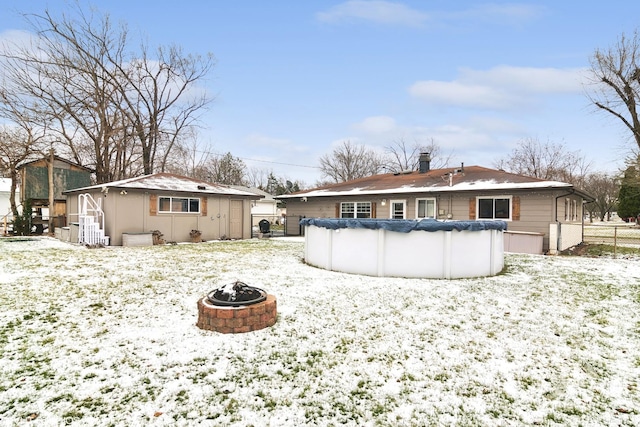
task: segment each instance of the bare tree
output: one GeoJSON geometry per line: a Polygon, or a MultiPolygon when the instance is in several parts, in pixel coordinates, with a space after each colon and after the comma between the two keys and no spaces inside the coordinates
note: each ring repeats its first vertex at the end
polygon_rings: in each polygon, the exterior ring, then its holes
{"type": "Polygon", "coordinates": [[[246,185],[245,174],[246,167],[243,161],[239,158],[232,156],[230,152],[222,156],[212,158],[208,164],[209,169],[211,173],[210,181],[222,184],[231,185],[246,185]]]}
{"type": "Polygon", "coordinates": [[[247,169],[246,174],[246,181],[248,186],[262,189],[266,191],[268,184],[269,176],[273,174],[273,172],[263,168],[252,167],[247,169]]]}
{"type": "Polygon", "coordinates": [[[95,167],[97,183],[126,177],[129,173],[152,173],[158,164],[162,170],[168,162],[172,151],[182,135],[197,120],[198,112],[210,102],[205,92],[196,87],[213,65],[213,56],[205,57],[184,55],[178,47],[159,48],[155,58],[150,57],[147,47],[143,45],[139,54],[130,55],[127,26],[114,27],[108,15],[87,14],[76,1],[73,17],[64,13],[59,19],[46,11],[42,14],[29,14],[24,17],[37,35],[29,45],[17,44],[4,45],[0,53],[4,58],[5,75],[19,94],[35,101],[34,110],[54,121],[56,131],[67,144],[70,154],[77,163],[95,167]]]}
{"type": "Polygon", "coordinates": [[[640,37],[636,29],[632,37],[628,37],[623,33],[614,46],[606,49],[596,49],[591,59],[591,76],[593,84],[593,91],[588,94],[589,99],[597,108],[610,114],[621,121],[630,132],[638,148],[640,148],[640,120],[637,110],[640,92],[640,37]]]}
{"type": "Polygon", "coordinates": [[[18,168],[20,164],[29,159],[36,159],[44,154],[44,141],[47,135],[48,124],[46,120],[33,113],[29,99],[24,99],[18,96],[9,85],[6,84],[0,87],[0,116],[13,124],[12,126],[4,125],[0,127],[0,171],[8,175],[11,180],[10,191],[10,205],[13,216],[17,216],[18,212],[15,198],[18,181],[18,168]]]}
{"type": "Polygon", "coordinates": [[[578,151],[569,151],[565,145],[551,142],[541,143],[537,138],[526,138],[508,156],[495,162],[494,166],[509,172],[546,180],[568,182],[579,188],[584,188],[584,180],[591,166],[578,151]]]}
{"type": "Polygon", "coordinates": [[[400,172],[406,170],[416,170],[419,162],[419,157],[421,153],[429,153],[431,157],[431,168],[436,169],[447,167],[452,157],[452,152],[446,156],[442,154],[441,148],[432,137],[427,143],[421,143],[416,140],[409,146],[403,137],[393,141],[391,145],[385,147],[388,158],[385,165],[385,169],[394,172],[400,172]]]}
{"type": "Polygon", "coordinates": [[[34,101],[32,112],[48,118],[61,136],[61,140],[67,142],[69,151],[76,162],[94,166],[98,182],[105,182],[114,178],[112,164],[113,158],[121,147],[118,143],[122,122],[122,117],[112,99],[116,96],[109,82],[110,77],[100,65],[107,63],[106,50],[124,51],[126,44],[126,33],[115,34],[108,19],[93,27],[86,18],[82,21],[86,28],[65,16],[59,21],[45,11],[44,15],[24,15],[27,21],[36,34],[28,45],[15,43],[3,46],[2,53],[5,73],[13,88],[21,97],[34,101]],[[95,40],[108,40],[106,46],[96,45],[95,40]]]}
{"type": "Polygon", "coordinates": [[[205,181],[209,180],[213,173],[209,166],[215,155],[210,149],[203,147],[198,143],[197,134],[194,132],[187,132],[190,137],[184,139],[173,148],[174,155],[170,157],[164,166],[163,171],[182,175],[205,181]]]}
{"type": "Polygon", "coordinates": [[[41,136],[21,128],[11,127],[5,125],[0,127],[0,171],[8,175],[11,180],[10,193],[10,205],[11,211],[14,217],[18,216],[18,208],[15,201],[18,179],[18,167],[26,160],[34,158],[36,153],[40,152],[38,148],[41,136]]]}
{"type": "Polygon", "coordinates": [[[140,145],[145,175],[153,173],[157,154],[162,154],[160,166],[163,171],[167,160],[181,133],[196,121],[198,114],[210,101],[205,92],[191,89],[204,78],[213,65],[213,56],[209,55],[205,58],[199,56],[185,55],[179,47],[173,46],[167,49],[159,47],[155,58],[149,58],[147,47],[142,46],[142,57],[134,60],[130,65],[121,64],[117,57],[112,62],[118,67],[120,76],[114,75],[113,81],[117,83],[117,89],[124,102],[123,113],[140,145]]]}
{"type": "Polygon", "coordinates": [[[620,188],[620,183],[618,178],[604,173],[592,173],[587,176],[585,180],[585,187],[588,191],[590,195],[594,197],[594,201],[586,205],[587,210],[589,213],[591,222],[596,215],[602,221],[610,219],[611,213],[616,209],[618,200],[618,195],[620,188]]]}
{"type": "Polygon", "coordinates": [[[357,145],[353,144],[349,141],[344,141],[330,153],[325,155],[320,158],[320,168],[323,178],[328,178],[328,182],[337,183],[373,175],[380,173],[383,169],[384,161],[380,155],[362,145],[357,145]]]}

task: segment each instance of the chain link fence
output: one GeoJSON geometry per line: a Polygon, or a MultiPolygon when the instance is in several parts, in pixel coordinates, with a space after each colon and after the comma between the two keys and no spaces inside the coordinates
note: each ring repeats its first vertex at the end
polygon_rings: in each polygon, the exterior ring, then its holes
{"type": "Polygon", "coordinates": [[[626,224],[617,223],[613,224],[606,223],[595,225],[585,224],[584,231],[584,242],[591,244],[602,244],[612,246],[615,248],[620,247],[640,248],[640,226],[634,223],[626,224]]]}

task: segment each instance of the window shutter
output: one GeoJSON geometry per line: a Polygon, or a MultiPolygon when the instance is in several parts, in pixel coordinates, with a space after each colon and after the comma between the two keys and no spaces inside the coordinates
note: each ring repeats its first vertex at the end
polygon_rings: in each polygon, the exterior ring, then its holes
{"type": "Polygon", "coordinates": [[[376,207],[376,202],[371,202],[371,218],[377,218],[376,207]]]}
{"type": "Polygon", "coordinates": [[[340,218],[340,204],[338,201],[335,206],[335,218],[340,218]]]}
{"type": "Polygon", "coordinates": [[[157,214],[157,209],[158,205],[157,196],[156,194],[150,194],[149,197],[149,215],[152,216],[156,216],[157,214]]]}
{"type": "Polygon", "coordinates": [[[518,196],[513,196],[512,199],[512,220],[517,221],[521,220],[520,219],[520,197],[518,196]]]}
{"type": "Polygon", "coordinates": [[[201,207],[200,205],[201,211],[201,215],[203,216],[207,216],[207,205],[208,197],[204,196],[206,197],[201,198],[201,207]]]}
{"type": "Polygon", "coordinates": [[[472,198],[469,199],[469,219],[471,220],[475,220],[476,218],[476,199],[472,197],[472,198]]]}

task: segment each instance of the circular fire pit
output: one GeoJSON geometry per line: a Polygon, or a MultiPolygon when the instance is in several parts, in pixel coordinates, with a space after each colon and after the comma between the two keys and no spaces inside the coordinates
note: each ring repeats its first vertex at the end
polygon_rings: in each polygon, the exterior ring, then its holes
{"type": "Polygon", "coordinates": [[[223,333],[240,333],[249,332],[266,328],[275,324],[277,315],[276,300],[274,296],[268,294],[261,289],[249,286],[241,282],[237,281],[212,291],[205,297],[198,301],[198,320],[196,325],[202,329],[215,331],[223,333]]]}
{"type": "Polygon", "coordinates": [[[232,306],[237,307],[243,305],[249,305],[261,302],[265,300],[267,295],[264,290],[251,286],[239,281],[235,282],[214,290],[210,292],[207,296],[208,301],[212,304],[218,306],[232,306]]]}

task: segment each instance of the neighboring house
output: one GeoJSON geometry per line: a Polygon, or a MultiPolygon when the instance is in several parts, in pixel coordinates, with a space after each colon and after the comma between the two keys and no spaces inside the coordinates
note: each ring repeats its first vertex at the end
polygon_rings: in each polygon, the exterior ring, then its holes
{"type": "Polygon", "coordinates": [[[540,252],[555,251],[571,243],[576,244],[582,241],[583,203],[592,200],[588,195],[567,183],[542,180],[477,166],[464,166],[457,168],[430,169],[428,157],[421,156],[419,170],[377,175],[277,197],[287,201],[287,235],[298,235],[303,233],[298,224],[298,217],[315,217],[409,219],[431,218],[441,220],[504,220],[508,222],[508,231],[525,232],[542,237],[540,252]],[[567,230],[564,235],[564,242],[560,242],[559,224],[575,225],[570,239],[567,230]]]}
{"type": "MultiPolygon", "coordinates": [[[[13,222],[13,215],[11,209],[10,198],[11,182],[11,178],[4,178],[0,177],[0,234],[5,234],[9,227],[9,223],[13,222]]],[[[16,203],[18,206],[20,200],[19,195],[19,187],[16,191],[16,203]]]]}
{"type": "Polygon", "coordinates": [[[66,191],[67,199],[67,214],[70,221],[78,221],[73,226],[78,228],[76,239],[72,229],[70,240],[85,243],[102,243],[114,245],[122,245],[124,236],[128,237],[140,234],[147,235],[156,230],[162,234],[164,240],[171,242],[184,242],[191,241],[191,230],[200,230],[202,240],[229,239],[246,239],[251,237],[250,215],[252,202],[259,199],[259,195],[218,184],[214,184],[181,176],[165,173],[164,172],[66,191]],[[107,240],[90,241],[88,228],[92,222],[96,223],[103,238],[108,236],[107,240]]]}
{"type": "Polygon", "coordinates": [[[275,223],[281,219],[282,212],[277,206],[277,201],[274,196],[264,191],[254,187],[236,186],[229,186],[232,188],[252,193],[262,197],[263,198],[253,201],[251,208],[252,222],[252,226],[257,226],[262,219],[266,219],[271,223],[275,223]]]}
{"type": "Polygon", "coordinates": [[[31,200],[31,204],[35,214],[34,223],[42,225],[48,221],[49,212],[56,218],[56,226],[64,226],[66,222],[64,216],[66,212],[66,198],[65,191],[90,185],[92,170],[54,155],[51,173],[53,178],[53,209],[49,211],[49,187],[50,163],[48,158],[41,159],[21,164],[18,168],[20,179],[20,186],[22,190],[19,203],[23,204],[27,200],[31,200]],[[42,210],[46,208],[46,215],[42,210]],[[47,216],[47,220],[42,219],[47,216]]]}

